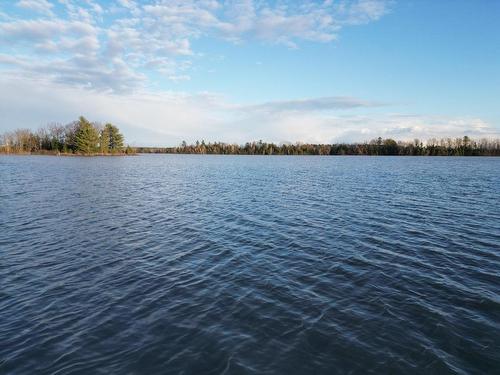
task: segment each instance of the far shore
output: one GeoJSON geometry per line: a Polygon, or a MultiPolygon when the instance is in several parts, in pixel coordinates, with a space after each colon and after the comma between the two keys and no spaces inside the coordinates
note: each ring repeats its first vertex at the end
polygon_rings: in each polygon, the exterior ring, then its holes
{"type": "Polygon", "coordinates": [[[382,157],[392,156],[401,157],[481,157],[500,157],[500,154],[486,155],[434,155],[422,154],[418,155],[400,154],[324,154],[255,154],[235,153],[231,154],[223,153],[200,153],[178,152],[145,152],[123,153],[117,153],[113,154],[105,153],[97,153],[87,154],[71,153],[35,152],[6,152],[0,151],[0,156],[49,156],[72,157],[119,157],[130,156],[153,155],[208,155],[231,156],[260,156],[264,157],[269,156],[321,156],[325,157],[332,156],[359,156],[382,157]]]}

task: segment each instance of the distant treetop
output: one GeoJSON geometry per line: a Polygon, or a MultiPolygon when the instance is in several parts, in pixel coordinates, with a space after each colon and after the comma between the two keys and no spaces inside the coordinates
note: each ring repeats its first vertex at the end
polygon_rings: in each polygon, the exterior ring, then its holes
{"type": "Polygon", "coordinates": [[[139,153],[171,153],[194,154],[227,154],[250,155],[398,155],[433,156],[500,156],[500,139],[489,139],[471,140],[467,135],[462,138],[446,138],[438,140],[432,139],[427,140],[425,144],[417,139],[410,141],[398,141],[391,139],[383,139],[379,137],[368,142],[358,143],[312,144],[282,144],[278,145],[261,141],[255,142],[248,142],[242,145],[219,142],[209,143],[197,141],[190,145],[183,141],[179,147],[158,148],[140,147],[135,149],[139,153]]]}

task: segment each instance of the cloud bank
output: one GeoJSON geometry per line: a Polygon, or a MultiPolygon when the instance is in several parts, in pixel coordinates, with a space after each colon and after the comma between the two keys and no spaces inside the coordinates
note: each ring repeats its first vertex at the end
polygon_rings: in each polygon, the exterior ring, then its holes
{"type": "Polygon", "coordinates": [[[271,142],[299,142],[326,143],[345,141],[366,141],[379,136],[405,140],[451,137],[461,137],[465,134],[475,138],[499,137],[500,133],[495,127],[479,118],[472,117],[462,118],[439,116],[424,116],[393,113],[385,114],[368,112],[375,105],[377,109],[384,104],[352,98],[316,98],[245,105],[232,102],[222,95],[207,93],[190,94],[177,92],[113,94],[99,93],[42,80],[36,82],[15,78],[0,79],[0,112],[3,116],[2,127],[6,130],[21,127],[36,127],[57,120],[63,123],[71,121],[81,114],[91,114],[93,120],[114,122],[122,128],[127,136],[127,141],[133,145],[152,145],[156,146],[177,145],[183,140],[190,142],[197,140],[234,142],[239,143],[260,139],[271,142]]]}

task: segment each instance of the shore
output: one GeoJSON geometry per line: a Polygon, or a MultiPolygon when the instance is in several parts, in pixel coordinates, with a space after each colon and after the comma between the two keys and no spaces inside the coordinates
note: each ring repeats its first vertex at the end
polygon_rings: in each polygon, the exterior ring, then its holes
{"type": "Polygon", "coordinates": [[[145,152],[123,153],[116,153],[112,154],[100,153],[85,154],[81,153],[31,152],[6,152],[0,151],[0,155],[25,156],[49,156],[72,157],[121,157],[128,156],[151,155],[222,155],[245,156],[371,156],[378,157],[385,156],[408,157],[478,157],[500,157],[500,154],[470,155],[458,155],[454,154],[446,155],[440,154],[436,155],[422,154],[418,154],[414,155],[410,154],[342,154],[306,154],[308,153],[300,154],[295,153],[285,154],[262,154],[240,153],[205,153],[183,152],[145,152]]]}
{"type": "Polygon", "coordinates": [[[10,152],[0,151],[0,155],[19,155],[24,156],[36,155],[43,156],[51,156],[74,157],[110,157],[133,156],[137,156],[138,153],[95,153],[88,154],[80,153],[73,153],[53,152],[49,151],[35,152],[10,152]]]}

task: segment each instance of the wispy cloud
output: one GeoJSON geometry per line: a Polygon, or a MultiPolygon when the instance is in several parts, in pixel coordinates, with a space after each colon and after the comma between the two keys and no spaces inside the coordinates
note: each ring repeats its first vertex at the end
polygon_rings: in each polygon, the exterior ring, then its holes
{"type": "Polygon", "coordinates": [[[215,38],[240,43],[251,40],[296,48],[304,41],[326,43],[335,40],[343,27],[376,21],[389,11],[388,0],[307,1],[303,2],[288,1],[272,2],[248,0],[221,1],[209,0],[162,0],[150,1],[116,0],[109,4],[94,0],[79,1],[71,0],[20,0],[14,5],[32,13],[23,16],[0,4],[0,14],[4,21],[0,25],[0,51],[24,62],[19,64],[4,61],[8,69],[19,74],[47,73],[54,81],[112,92],[124,92],[148,85],[149,74],[158,74],[166,80],[177,81],[190,79],[187,66],[191,66],[191,59],[199,54],[192,47],[193,41],[201,37],[215,38]],[[34,66],[23,63],[30,58],[34,66]]]}
{"type": "Polygon", "coordinates": [[[52,16],[54,15],[52,11],[53,5],[54,4],[52,4],[46,0],[21,0],[16,3],[18,7],[31,10],[45,15],[52,16]]]}
{"type": "Polygon", "coordinates": [[[347,109],[364,108],[383,106],[385,104],[379,102],[362,100],[350,97],[321,97],[319,98],[309,98],[292,100],[276,101],[263,103],[251,106],[244,106],[245,109],[254,111],[271,113],[282,112],[307,112],[328,111],[343,110],[347,109]]]}

